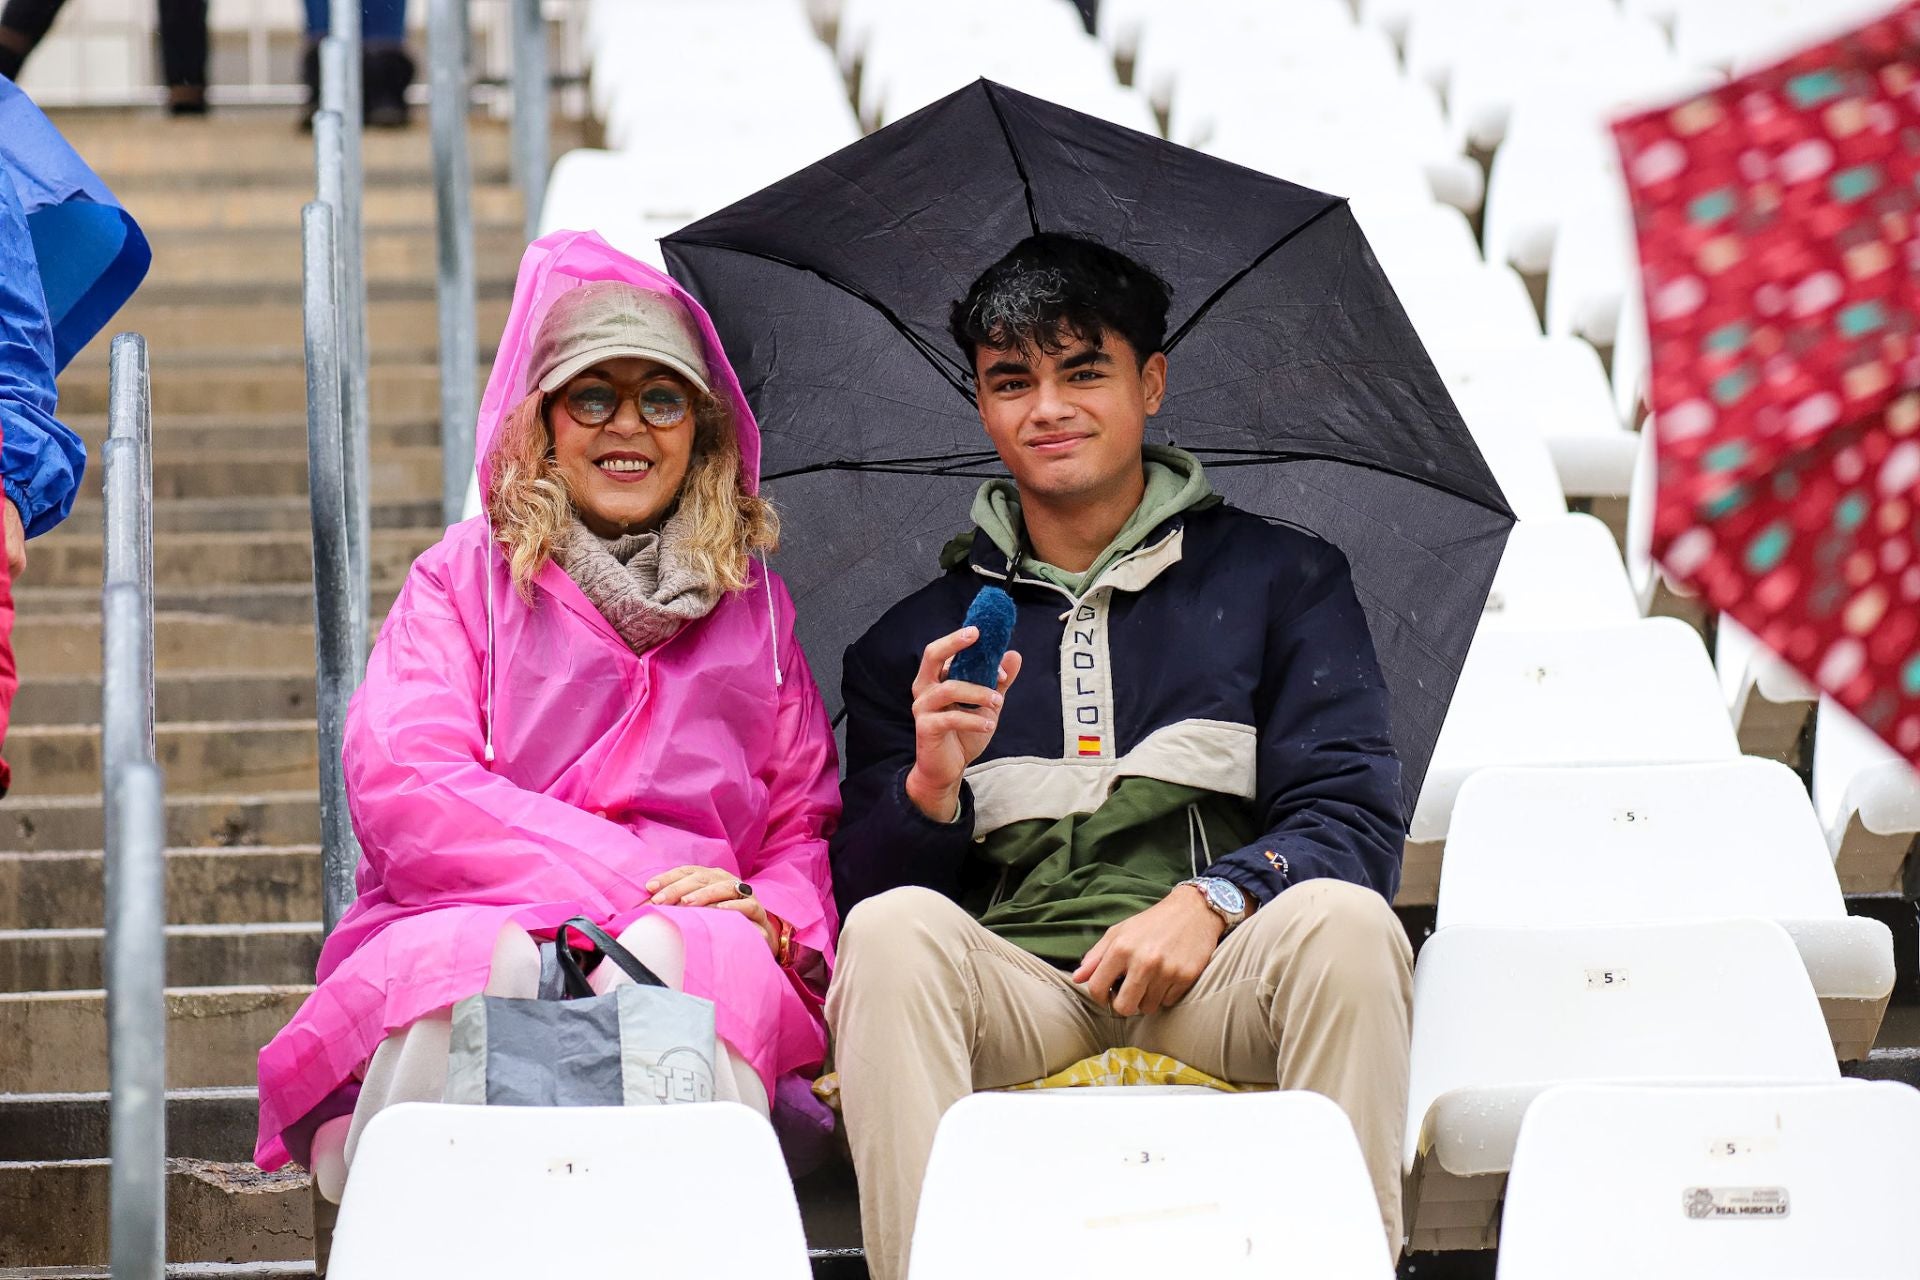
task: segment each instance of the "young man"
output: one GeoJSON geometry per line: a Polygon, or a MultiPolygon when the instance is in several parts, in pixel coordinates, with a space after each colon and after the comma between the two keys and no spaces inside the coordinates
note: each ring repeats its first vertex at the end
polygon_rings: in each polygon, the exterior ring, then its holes
{"type": "Polygon", "coordinates": [[[1035,1080],[1109,1048],[1131,1046],[1171,1056],[1225,1080],[1316,1090],[1343,1105],[1361,1139],[1394,1253],[1399,1252],[1401,1156],[1410,1038],[1410,945],[1387,903],[1397,886],[1401,845],[1400,770],[1389,741],[1387,695],[1344,557],[1324,541],[1223,505],[1193,456],[1142,441],[1167,389],[1166,285],[1132,259],[1083,238],[1037,234],[983,274],[953,310],[952,333],[974,367],[981,421],[1013,480],[985,483],[971,511],[978,528],[949,545],[941,577],[891,609],[845,656],[848,774],[832,865],[846,922],[827,1011],[861,1196],[868,1264],[877,1280],[903,1278],[925,1164],[941,1114],[966,1093],[1035,1080]],[[1018,606],[1013,642],[995,691],[944,679],[947,662],[978,637],[959,626],[976,591],[987,583],[1008,589],[1018,606]]]}

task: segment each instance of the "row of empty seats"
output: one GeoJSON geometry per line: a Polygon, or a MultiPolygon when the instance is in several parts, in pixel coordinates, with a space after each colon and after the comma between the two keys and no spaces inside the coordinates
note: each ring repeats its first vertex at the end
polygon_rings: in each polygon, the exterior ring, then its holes
{"type": "MultiPolygon", "coordinates": [[[[1502,1204],[1458,1198],[1436,1202],[1459,1234],[1483,1234],[1471,1221],[1492,1214],[1500,1220],[1499,1280],[1614,1280],[1625,1273],[1704,1280],[1892,1280],[1912,1274],[1906,1215],[1919,1188],[1920,1092],[1899,1084],[1835,1080],[1776,1039],[1750,1034],[1759,1014],[1736,993],[1684,1048],[1695,1062],[1766,1066],[1786,1078],[1733,1084],[1477,1084],[1442,1094],[1419,1154],[1429,1168],[1451,1155],[1466,1170],[1497,1164],[1502,1204]]],[[[1202,1279],[1298,1274],[1324,1280],[1388,1280],[1394,1273],[1352,1126],[1334,1103],[1308,1092],[1177,1097],[1146,1089],[1073,1090],[1074,1098],[978,1094],[950,1109],[936,1138],[914,1234],[911,1280],[1157,1273],[1202,1279]]],[[[575,1223],[562,1250],[570,1269],[627,1274],[643,1256],[647,1274],[803,1280],[812,1275],[798,1205],[769,1124],[744,1106],[715,1102],[677,1107],[542,1110],[400,1104],[369,1125],[335,1231],[328,1273],[342,1280],[451,1273],[482,1280],[535,1273],[555,1258],[554,1233],[525,1225],[575,1223]],[[746,1231],[710,1224],[716,1198],[746,1231]]],[[[1596,936],[1587,955],[1488,950],[1484,960],[1539,962],[1557,1003],[1609,1006],[1589,1040],[1603,1064],[1641,1048],[1640,1014],[1678,994],[1657,944],[1626,951],[1596,936]]],[[[1782,964],[1777,926],[1733,924],[1722,931],[1737,961],[1782,964]]],[[[1435,1166],[1423,1187],[1474,1190],[1493,1174],[1444,1174],[1435,1166]]],[[[1416,1087],[1450,1078],[1430,1053],[1416,1059],[1416,1087]]],[[[1490,976],[1457,968],[1446,977],[1468,982],[1490,976]]]]}
{"type": "MultiPolygon", "coordinates": [[[[567,156],[554,176],[544,225],[588,225],[657,262],[652,238],[982,76],[1350,199],[1357,219],[1519,520],[1512,532],[1410,826],[1400,903],[1436,907],[1416,971],[1413,1065],[1404,1151],[1410,1248],[1498,1250],[1501,1277],[1911,1275],[1896,1210],[1920,1190],[1920,1095],[1838,1076],[1874,1045],[1896,977],[1887,926],[1849,915],[1842,894],[1899,890],[1920,825],[1920,782],[1904,763],[1728,618],[1709,634],[1665,614],[1700,615],[1649,555],[1655,462],[1643,423],[1648,354],[1629,219],[1605,122],[1619,108],[1719,82],[1780,48],[1885,6],[1831,0],[1103,0],[1092,37],[1065,0],[986,0],[958,8],[925,0],[599,0],[594,9],[595,85],[611,151],[567,156]],[[650,115],[663,99],[613,85],[643,32],[703,30],[723,25],[762,94],[758,113],[716,105],[705,167],[663,165],[650,115]],[[1586,508],[1626,516],[1624,543],[1586,508]]],[[[1330,1103],[1299,1095],[1181,1097],[1141,1088],[968,1099],[944,1122],[923,1201],[914,1276],[1031,1275],[1165,1268],[1183,1275],[1391,1275],[1352,1131],[1330,1103]]],[[[566,1139],[523,1135],[526,1204],[572,1175],[566,1139]]],[[[798,1274],[797,1220],[770,1235],[756,1274],[798,1274]]],[[[422,1143],[471,1122],[442,1116],[409,1119],[422,1143]]],[[[738,1160],[766,1160],[766,1144],[737,1116],[738,1160]]],[[[772,1165],[741,1182],[790,1198],[772,1165]]],[[[351,1188],[341,1227],[381,1202],[351,1188]]],[[[729,91],[687,81],[686,109],[729,91]]],[[[697,1126],[627,1115],[630,1126],[697,1126]]]]}

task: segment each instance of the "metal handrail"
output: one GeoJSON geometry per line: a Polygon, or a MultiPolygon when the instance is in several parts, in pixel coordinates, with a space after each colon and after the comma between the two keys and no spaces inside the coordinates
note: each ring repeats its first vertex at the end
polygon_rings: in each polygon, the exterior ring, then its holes
{"type": "Polygon", "coordinates": [[[512,39],[513,143],[512,176],[524,195],[525,238],[530,242],[537,236],[549,169],[550,103],[549,49],[542,0],[510,0],[512,39]]]}
{"type": "Polygon", "coordinates": [[[342,440],[337,248],[332,208],[318,199],[303,207],[303,300],[307,388],[309,479],[315,598],[316,709],[320,773],[319,801],[321,825],[324,930],[329,934],[355,898],[354,877],[360,854],[348,815],[343,764],[344,723],[347,704],[362,672],[353,635],[353,610],[342,607],[349,585],[345,476],[342,440]]]}
{"type": "Polygon", "coordinates": [[[110,358],[109,436],[105,446],[105,567],[102,598],[102,783],[105,837],[105,967],[110,1091],[110,1256],[115,1280],[162,1280],[165,1266],[165,918],[166,820],[162,777],[154,762],[150,386],[145,341],[136,334],[121,334],[112,343],[110,358]]]}
{"type": "Polygon", "coordinates": [[[462,518],[472,470],[477,412],[475,385],[477,369],[475,259],[467,121],[470,93],[468,16],[465,0],[432,0],[429,15],[431,134],[435,184],[438,270],[437,283],[443,518],[449,525],[462,518]]]}
{"type": "Polygon", "coordinates": [[[364,265],[361,50],[359,9],[352,2],[331,5],[331,34],[321,43],[322,111],[336,117],[324,135],[316,123],[316,183],[320,199],[332,205],[338,277],[336,288],[341,387],[341,415],[350,606],[352,610],[356,681],[365,661],[370,611],[370,453],[366,279],[364,265]]]}

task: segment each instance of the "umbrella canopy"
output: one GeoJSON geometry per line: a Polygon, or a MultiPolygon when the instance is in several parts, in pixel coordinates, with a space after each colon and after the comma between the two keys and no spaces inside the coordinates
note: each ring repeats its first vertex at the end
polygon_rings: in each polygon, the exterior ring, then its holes
{"type": "Polygon", "coordinates": [[[1920,415],[1920,311],[1916,305],[1920,161],[1920,5],[1909,4],[1856,31],[1673,106],[1638,114],[1615,125],[1636,217],[1653,362],[1650,396],[1659,467],[1653,550],[1670,575],[1734,617],[1914,762],[1920,764],[1920,415]]]}
{"type": "Polygon", "coordinates": [[[799,604],[801,638],[826,690],[837,690],[841,652],[887,607],[936,575],[940,546],[969,524],[969,502],[982,477],[1002,474],[972,400],[972,373],[946,330],[949,309],[979,274],[1025,237],[1043,231],[1088,235],[1143,262],[1170,282],[1169,395],[1148,436],[1195,452],[1227,499],[1254,513],[1303,527],[1338,545],[1349,559],[1389,688],[1410,813],[1513,517],[1345,202],[982,80],[663,240],[668,266],[709,311],[761,424],[763,489],[780,505],[786,535],[779,566],[799,604]]]}
{"type": "Polygon", "coordinates": [[[144,279],[151,260],[150,246],[134,220],[27,95],[5,77],[0,77],[0,166],[11,179],[25,211],[53,333],[56,369],[62,369],[109,321],[144,279]]]}

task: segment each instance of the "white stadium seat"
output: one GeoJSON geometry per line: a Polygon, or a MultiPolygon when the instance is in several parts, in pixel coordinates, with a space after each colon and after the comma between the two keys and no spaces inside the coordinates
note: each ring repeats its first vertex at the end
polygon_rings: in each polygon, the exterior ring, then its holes
{"type": "Polygon", "coordinates": [[[1855,894],[1901,891],[1909,866],[1911,849],[1920,833],[1920,776],[1895,752],[1831,698],[1821,698],[1815,727],[1812,793],[1844,891],[1855,894]]]}
{"type": "Polygon", "coordinates": [[[1428,200],[1407,204],[1388,203],[1362,196],[1349,200],[1353,214],[1389,279],[1434,271],[1457,271],[1475,269],[1483,262],[1470,222],[1458,208],[1428,200]]]}
{"type": "Polygon", "coordinates": [[[396,1277],[458,1276],[465,1280],[515,1280],[543,1274],[698,1276],[706,1280],[809,1280],[811,1269],[794,1190],[773,1131],[766,1119],[736,1103],[712,1103],[657,1107],[492,1107],[411,1103],[387,1107],[366,1127],[335,1227],[328,1274],[336,1280],[392,1280],[396,1277]],[[725,1231],[724,1248],[710,1231],[688,1229],[695,1222],[725,1231]],[[725,1221],[714,1219],[715,1204],[725,1204],[725,1221]]]}
{"type": "Polygon", "coordinates": [[[1673,39],[1677,52],[1688,61],[1737,73],[1761,66],[1883,14],[1892,7],[1891,0],[1682,0],[1674,6],[1673,39]]]}
{"type": "Polygon", "coordinates": [[[1820,825],[1800,779],[1781,763],[1748,757],[1721,763],[1573,769],[1496,768],[1479,771],[1462,786],[1452,815],[1435,925],[1508,924],[1559,927],[1729,916],[1756,916],[1779,921],[1794,939],[1820,1003],[1839,1060],[1861,1060],[1874,1043],[1895,978],[1892,934],[1882,921],[1848,915],[1820,825]]]}
{"type": "Polygon", "coordinates": [[[1428,272],[1402,273],[1391,281],[1424,344],[1437,363],[1446,363],[1455,351],[1474,352],[1541,336],[1539,318],[1525,284],[1511,267],[1482,261],[1465,270],[1450,269],[1439,263],[1428,272]]]}
{"type": "Polygon", "coordinates": [[[1632,222],[1623,185],[1613,181],[1590,189],[1587,197],[1566,210],[1553,237],[1547,273],[1545,320],[1548,335],[1582,337],[1601,349],[1613,346],[1625,294],[1639,288],[1640,275],[1632,222]]]}
{"type": "Polygon", "coordinates": [[[1480,630],[1535,630],[1547,628],[1586,628],[1630,625],[1641,618],[1613,536],[1603,523],[1586,513],[1521,520],[1512,527],[1481,618],[1480,630]]]}
{"type": "Polygon", "coordinates": [[[1611,0],[1557,0],[1549,6],[1531,0],[1422,0],[1414,6],[1405,34],[1406,72],[1448,95],[1454,69],[1475,47],[1498,46],[1512,59],[1530,58],[1568,39],[1593,40],[1596,35],[1620,24],[1620,13],[1611,0]]]}
{"type": "Polygon", "coordinates": [[[1689,1280],[1801,1280],[1813,1276],[1868,1280],[1910,1280],[1916,1270],[1911,1215],[1920,1198],[1920,1093],[1903,1083],[1848,1081],[1840,1083],[1734,1087],[1564,1086],[1545,1091],[1528,1110],[1516,1144],[1502,1220],[1498,1280],[1617,1280],[1621,1277],[1685,1277],[1689,1280]]]}
{"type": "Polygon", "coordinates": [[[1550,1085],[1575,1082],[1784,1081],[1830,1082],[1839,1074],[1819,1008],[1798,953],[1784,929],[1773,921],[1750,918],[1578,928],[1449,927],[1427,939],[1416,964],[1410,1098],[1405,1150],[1410,1249],[1483,1249],[1495,1245],[1499,1201],[1527,1105],[1550,1085]]]}
{"type": "Polygon", "coordinates": [[[1730,615],[1720,615],[1715,636],[1715,664],[1743,752],[1783,761],[1801,768],[1799,749],[1813,716],[1819,692],[1730,615]]]}
{"type": "Polygon", "coordinates": [[[1640,439],[1620,423],[1602,362],[1590,343],[1574,338],[1529,337],[1479,348],[1444,346],[1434,353],[1440,372],[1477,439],[1494,433],[1531,435],[1546,444],[1563,489],[1568,496],[1626,498],[1630,490],[1640,439]]]}
{"type": "Polygon", "coordinates": [[[1463,415],[1485,461],[1515,514],[1521,521],[1538,520],[1556,521],[1567,513],[1566,497],[1553,462],[1552,456],[1544,441],[1522,432],[1475,430],[1474,418],[1462,407],[1463,415]]]}
{"type": "Polygon", "coordinates": [[[1319,1094],[1296,1092],[1167,1096],[1159,1090],[1128,1087],[1102,1090],[1066,1089],[1037,1094],[974,1094],[951,1107],[941,1122],[926,1173],[911,1253],[910,1280],[1052,1280],[1056,1277],[1132,1274],[1207,1280],[1256,1274],[1311,1276],[1319,1280],[1389,1280],[1393,1276],[1378,1206],[1351,1125],[1337,1105],[1319,1094]]]}
{"type": "Polygon", "coordinates": [[[1677,619],[1657,618],[1614,627],[1559,631],[1481,630],[1469,652],[1410,824],[1398,902],[1412,905],[1434,901],[1455,799],[1461,786],[1476,770],[1496,765],[1580,766],[1730,760],[1739,752],[1714,673],[1698,635],[1677,619]]]}
{"type": "Polygon", "coordinates": [[[1623,552],[1628,574],[1643,611],[1649,615],[1692,616],[1702,610],[1691,592],[1675,585],[1652,557],[1657,482],[1656,429],[1651,419],[1639,433],[1639,447],[1630,486],[1623,552]]]}
{"type": "Polygon", "coordinates": [[[1495,27],[1486,38],[1467,46],[1456,59],[1447,80],[1449,109],[1455,132],[1472,148],[1491,152],[1504,140],[1510,114],[1516,102],[1545,92],[1560,98],[1631,93],[1633,87],[1670,74],[1674,59],[1663,32],[1652,22],[1603,11],[1597,16],[1576,6],[1566,14],[1574,21],[1564,21],[1558,9],[1533,9],[1554,18],[1541,26],[1495,27]]]}

